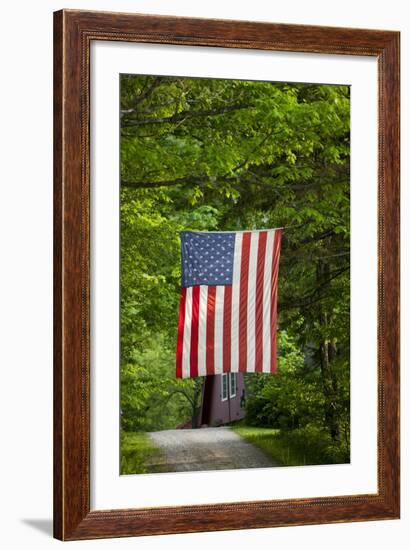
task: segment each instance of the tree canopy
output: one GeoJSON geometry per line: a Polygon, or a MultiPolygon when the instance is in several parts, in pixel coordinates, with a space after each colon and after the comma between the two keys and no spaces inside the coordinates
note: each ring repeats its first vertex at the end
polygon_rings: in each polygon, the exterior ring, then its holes
{"type": "Polygon", "coordinates": [[[236,230],[284,227],[279,275],[278,330],[278,375],[247,375],[247,420],[253,424],[289,429],[312,425],[327,431],[333,440],[349,442],[350,183],[349,176],[350,130],[350,89],[346,86],[127,75],[121,75],[121,391],[122,425],[125,430],[170,428],[184,422],[197,407],[198,380],[175,380],[174,362],[180,281],[180,252],[179,231],[184,230],[236,230]]]}

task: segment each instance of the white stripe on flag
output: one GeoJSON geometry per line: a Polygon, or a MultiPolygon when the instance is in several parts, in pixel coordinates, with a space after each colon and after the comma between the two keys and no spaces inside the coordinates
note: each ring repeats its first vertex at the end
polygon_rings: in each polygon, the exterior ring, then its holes
{"type": "Polygon", "coordinates": [[[188,287],[186,290],[185,320],[184,326],[183,345],[182,378],[190,378],[190,351],[191,331],[192,309],[192,287],[188,287]]]}
{"type": "Polygon", "coordinates": [[[252,232],[251,237],[249,259],[248,288],[247,311],[247,372],[255,372],[255,311],[256,289],[257,263],[259,236],[259,232],[252,232]]]}
{"type": "Polygon", "coordinates": [[[220,285],[216,286],[215,307],[215,320],[214,347],[215,369],[215,374],[222,374],[223,370],[223,325],[224,303],[224,295],[225,287],[220,285]]]}
{"type": "Polygon", "coordinates": [[[206,376],[206,330],[207,308],[207,304],[208,286],[202,284],[200,287],[199,317],[198,346],[198,376],[206,376]]]}
{"type": "Polygon", "coordinates": [[[268,231],[267,236],[264,271],[263,311],[263,372],[270,372],[271,366],[271,296],[271,278],[273,254],[273,247],[275,236],[275,230],[271,231],[268,231]]]}
{"type": "Polygon", "coordinates": [[[240,287],[241,256],[242,250],[242,237],[243,233],[235,233],[235,240],[234,259],[233,268],[232,293],[231,335],[231,372],[238,372],[239,362],[239,309],[240,287]]]}

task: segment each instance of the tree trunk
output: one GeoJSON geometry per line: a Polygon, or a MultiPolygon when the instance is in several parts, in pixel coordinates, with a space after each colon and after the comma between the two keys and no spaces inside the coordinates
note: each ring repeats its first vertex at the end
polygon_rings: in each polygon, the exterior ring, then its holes
{"type": "Polygon", "coordinates": [[[332,368],[332,359],[334,356],[336,348],[334,343],[327,341],[323,341],[320,346],[321,368],[323,391],[325,399],[325,421],[331,436],[333,440],[338,440],[340,437],[340,431],[338,415],[337,394],[337,381],[332,368]]]}
{"type": "Polygon", "coordinates": [[[200,420],[201,400],[203,389],[204,377],[195,379],[195,386],[193,399],[192,404],[192,410],[191,423],[193,429],[199,428],[200,420]]]}
{"type": "MultiPolygon", "coordinates": [[[[325,338],[320,344],[320,362],[322,381],[323,392],[325,400],[325,422],[328,429],[333,440],[338,440],[340,437],[340,430],[338,414],[338,385],[336,376],[334,372],[332,364],[336,356],[337,350],[335,342],[325,338]]],[[[320,286],[325,281],[329,279],[329,265],[320,260],[317,265],[317,279],[320,286]]],[[[320,321],[325,333],[329,323],[328,315],[326,311],[320,310],[320,321]]]]}

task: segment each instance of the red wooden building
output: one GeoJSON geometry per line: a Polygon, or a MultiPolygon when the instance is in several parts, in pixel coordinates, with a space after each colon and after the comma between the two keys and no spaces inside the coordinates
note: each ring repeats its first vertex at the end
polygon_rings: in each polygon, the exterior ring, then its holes
{"type": "Polygon", "coordinates": [[[207,375],[204,386],[202,404],[200,415],[200,425],[205,426],[219,426],[227,424],[234,421],[241,420],[245,415],[245,389],[243,373],[228,373],[220,375],[208,376],[207,375]]]}

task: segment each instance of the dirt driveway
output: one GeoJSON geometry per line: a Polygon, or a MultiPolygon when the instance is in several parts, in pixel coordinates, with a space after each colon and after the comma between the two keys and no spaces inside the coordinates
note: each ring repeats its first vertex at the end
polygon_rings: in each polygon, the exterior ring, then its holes
{"type": "Polygon", "coordinates": [[[252,468],[280,466],[250,443],[247,442],[234,432],[224,426],[218,428],[185,429],[179,430],[169,430],[154,432],[148,434],[162,453],[161,463],[154,465],[160,470],[171,472],[225,469],[252,468]]]}

